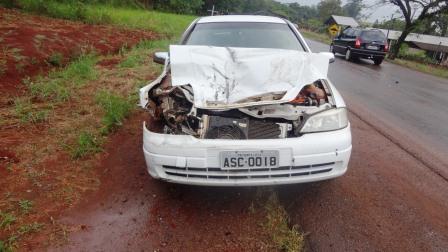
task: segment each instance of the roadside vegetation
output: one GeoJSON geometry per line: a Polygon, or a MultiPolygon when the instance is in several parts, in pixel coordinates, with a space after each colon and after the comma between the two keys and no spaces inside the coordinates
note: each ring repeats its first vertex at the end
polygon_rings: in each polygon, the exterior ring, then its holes
{"type": "Polygon", "coordinates": [[[140,29],[154,31],[166,38],[171,38],[177,36],[183,32],[185,28],[195,17],[186,15],[179,15],[154,11],[150,11],[131,4],[126,4],[124,0],[122,5],[117,1],[113,2],[119,7],[103,3],[100,1],[70,1],[40,0],[15,0],[13,4],[8,5],[17,7],[25,11],[40,15],[44,15],[55,18],[77,21],[81,21],[90,24],[103,24],[135,29],[140,29]]]}
{"type": "Polygon", "coordinates": [[[285,209],[279,201],[278,196],[276,192],[272,192],[269,197],[267,201],[265,206],[266,216],[266,221],[265,226],[266,231],[270,233],[271,238],[276,249],[280,251],[299,252],[304,250],[305,238],[303,233],[299,230],[297,226],[290,227],[290,222],[289,217],[285,209]]]}
{"type": "Polygon", "coordinates": [[[22,80],[28,91],[7,100],[7,106],[0,107],[0,127],[2,136],[15,135],[15,144],[7,147],[14,157],[5,162],[0,160],[0,173],[6,172],[0,183],[0,251],[29,250],[24,242],[34,237],[39,237],[47,242],[55,242],[65,239],[67,231],[66,227],[56,222],[53,215],[75,204],[85,192],[96,190],[100,183],[98,179],[99,173],[94,168],[99,161],[100,155],[110,135],[123,125],[126,119],[137,110],[137,93],[139,88],[160,73],[160,66],[152,63],[151,55],[157,50],[167,50],[169,43],[178,39],[188,23],[193,20],[193,16],[176,15],[123,7],[115,7],[104,5],[82,5],[82,15],[74,16],[72,5],[60,1],[14,1],[22,5],[26,11],[96,24],[105,24],[127,28],[135,28],[161,32],[160,39],[151,41],[145,39],[131,49],[124,45],[118,54],[102,55],[94,50],[84,50],[74,59],[64,66],[63,60],[58,52],[51,54],[47,62],[56,68],[47,73],[22,80]]]}

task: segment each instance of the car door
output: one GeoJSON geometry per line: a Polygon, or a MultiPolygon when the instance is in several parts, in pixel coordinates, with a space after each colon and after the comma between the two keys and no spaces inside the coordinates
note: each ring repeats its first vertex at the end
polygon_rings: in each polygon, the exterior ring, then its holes
{"type": "Polygon", "coordinates": [[[350,46],[350,43],[352,39],[351,33],[352,35],[354,31],[354,29],[349,27],[344,30],[338,38],[337,47],[337,52],[340,53],[345,54],[346,48],[350,46]]]}

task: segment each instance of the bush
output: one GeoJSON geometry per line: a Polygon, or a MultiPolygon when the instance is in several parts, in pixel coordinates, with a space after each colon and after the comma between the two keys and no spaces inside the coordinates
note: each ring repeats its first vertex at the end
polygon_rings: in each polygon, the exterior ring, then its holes
{"type": "Polygon", "coordinates": [[[412,61],[428,64],[437,64],[437,61],[434,60],[426,55],[426,52],[421,50],[416,52],[411,52],[409,49],[409,45],[405,43],[404,43],[400,46],[400,50],[397,56],[399,58],[412,61]]]}

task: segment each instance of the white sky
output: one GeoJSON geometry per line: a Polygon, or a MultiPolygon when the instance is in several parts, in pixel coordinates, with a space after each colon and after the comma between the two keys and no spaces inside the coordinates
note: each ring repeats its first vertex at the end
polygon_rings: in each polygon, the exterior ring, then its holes
{"type": "MultiPolygon", "coordinates": [[[[382,5],[374,5],[379,1],[377,0],[363,0],[364,4],[368,6],[372,6],[374,7],[366,8],[363,12],[364,15],[370,15],[367,19],[366,21],[371,22],[373,23],[376,19],[381,20],[379,21],[386,19],[390,19],[391,15],[397,11],[398,10],[395,6],[389,5],[386,6],[382,5]]],[[[276,0],[276,1],[284,3],[289,3],[296,2],[300,4],[301,5],[316,5],[321,1],[319,0],[276,0]]],[[[344,4],[348,1],[342,0],[343,5],[344,4]]],[[[396,17],[400,16],[397,14],[395,14],[395,18],[396,17]]]]}

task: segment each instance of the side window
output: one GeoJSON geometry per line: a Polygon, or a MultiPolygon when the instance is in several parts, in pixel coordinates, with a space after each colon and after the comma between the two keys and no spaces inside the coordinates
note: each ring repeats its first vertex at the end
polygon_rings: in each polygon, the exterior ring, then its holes
{"type": "Polygon", "coordinates": [[[344,30],[342,34],[342,37],[345,38],[349,38],[350,34],[349,36],[350,32],[352,32],[353,29],[352,28],[348,28],[344,30]]]}
{"type": "Polygon", "coordinates": [[[349,32],[347,34],[347,38],[353,38],[354,36],[354,34],[355,30],[353,29],[349,29],[349,32]]]}

